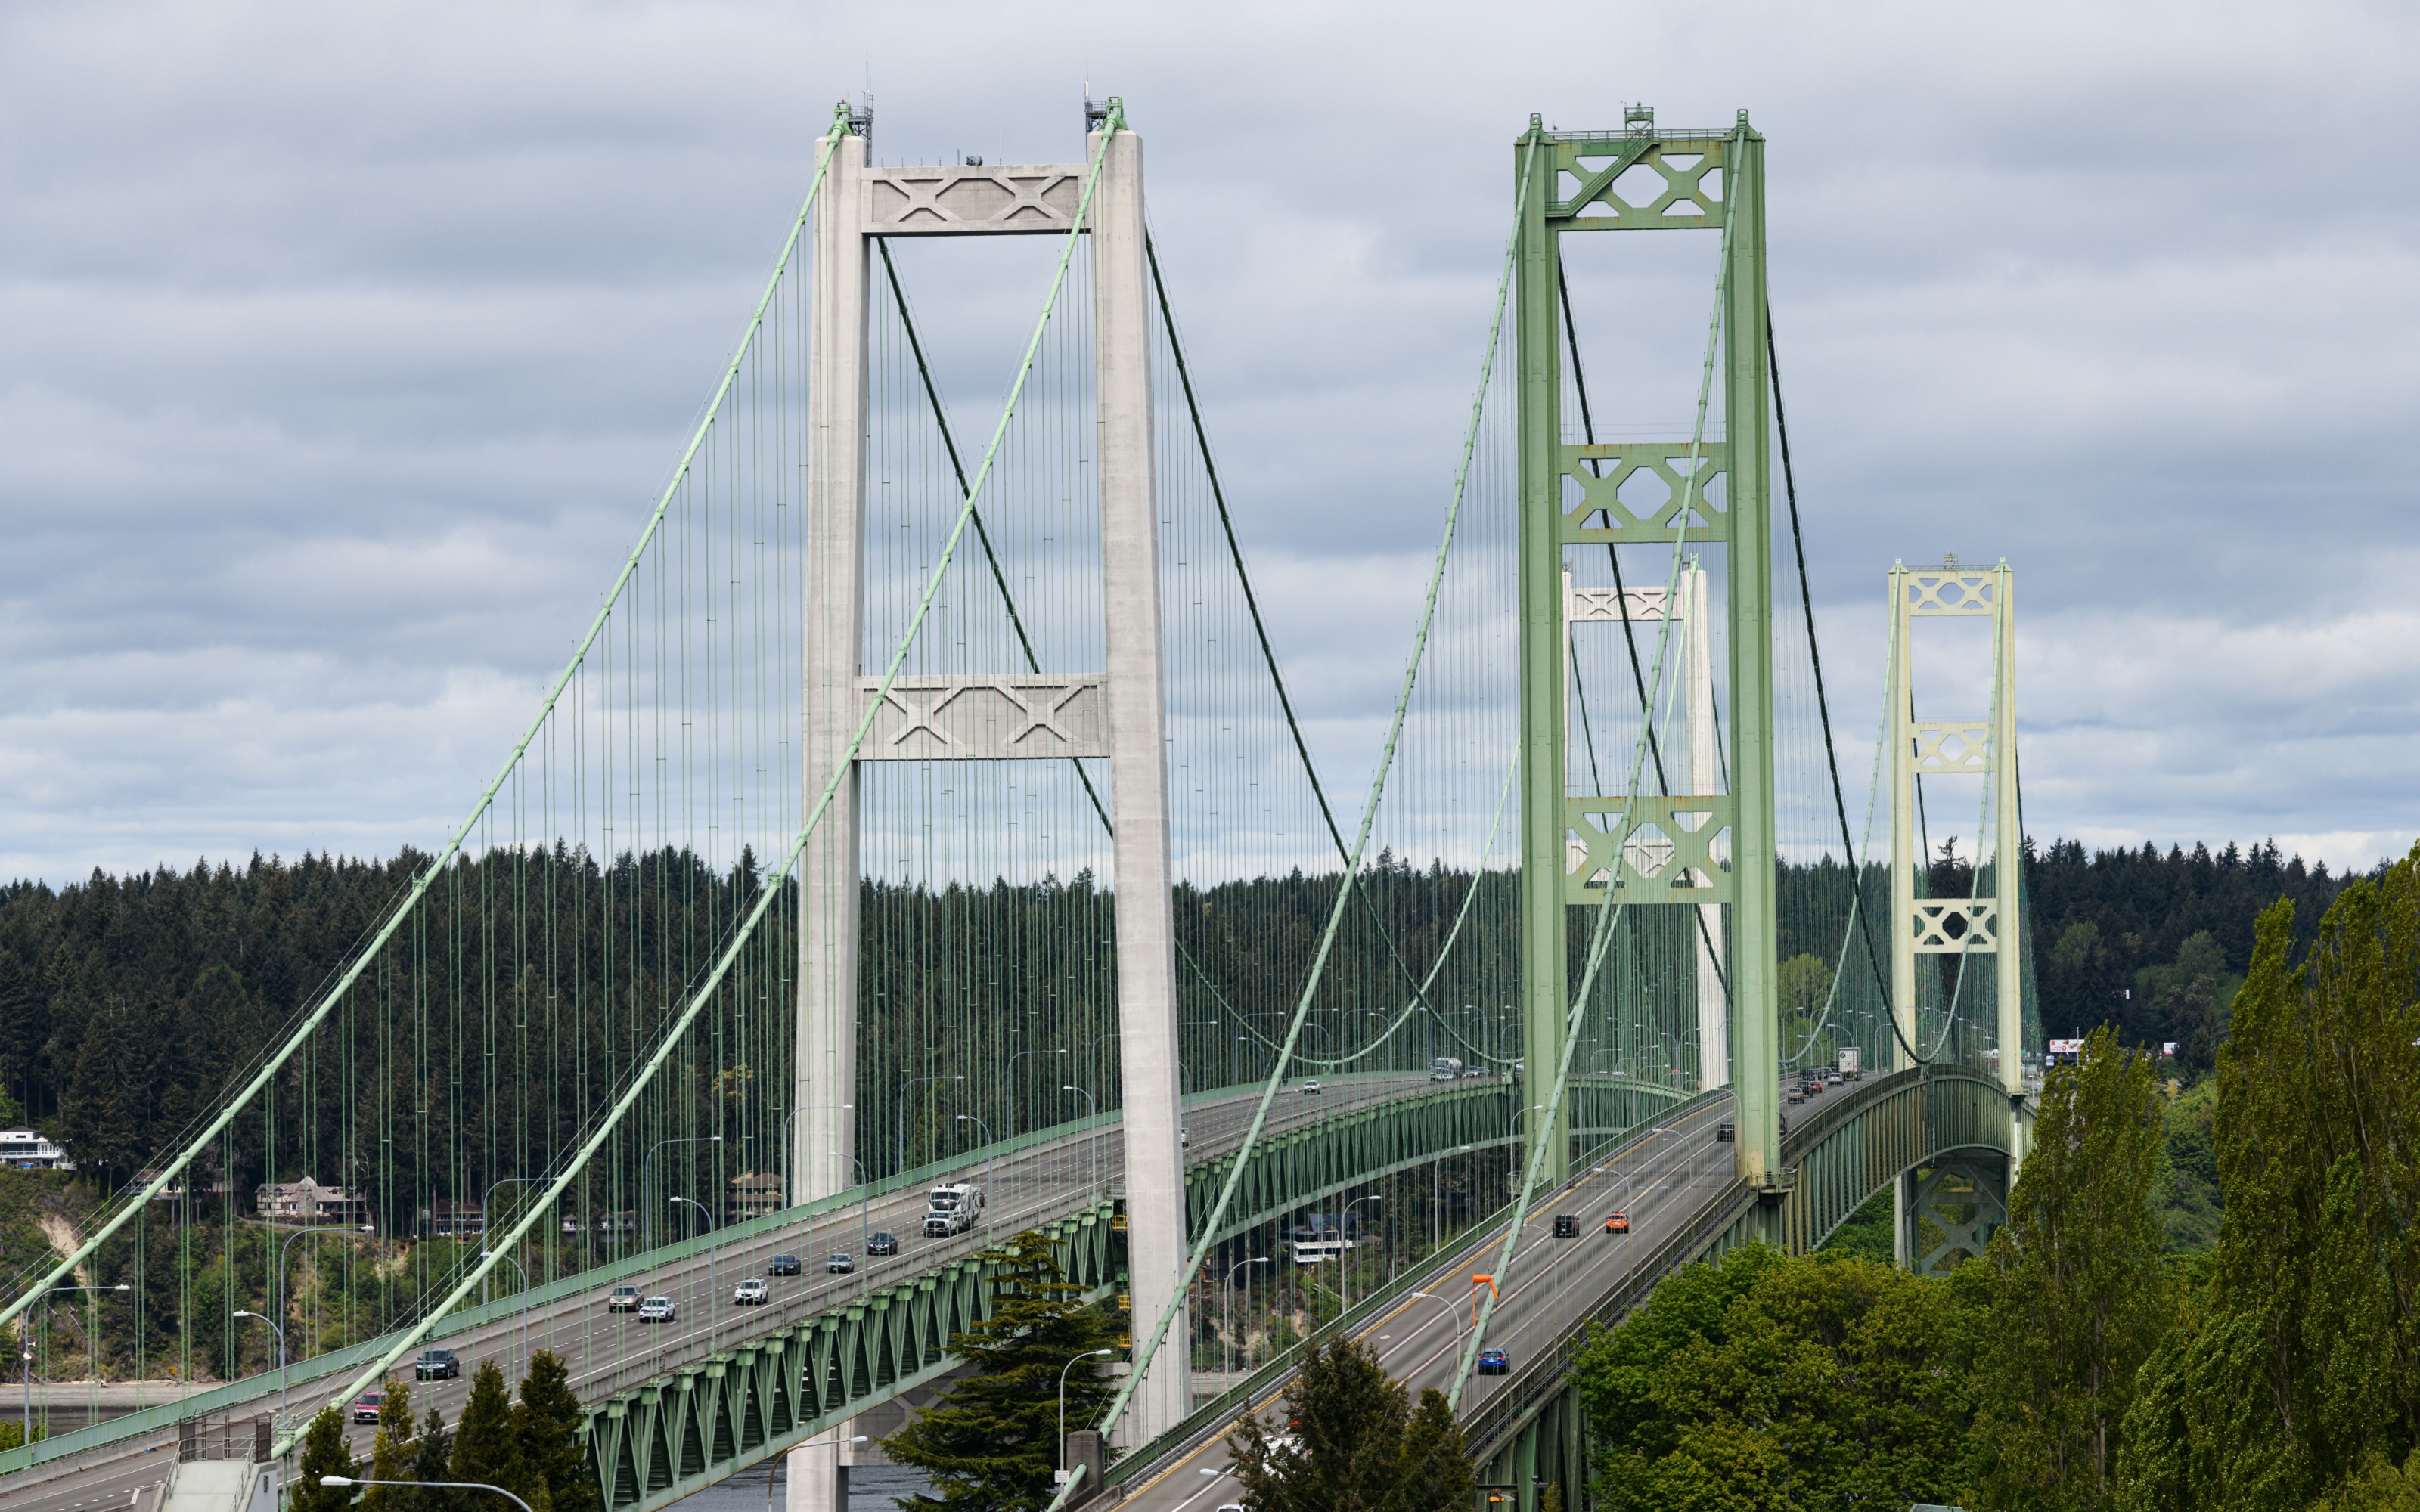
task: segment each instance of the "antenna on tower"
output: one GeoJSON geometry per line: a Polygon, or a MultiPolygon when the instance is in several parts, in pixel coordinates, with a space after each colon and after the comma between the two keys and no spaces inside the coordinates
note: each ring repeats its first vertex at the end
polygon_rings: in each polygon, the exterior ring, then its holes
{"type": "Polygon", "coordinates": [[[874,94],[872,86],[870,58],[864,64],[863,105],[850,109],[848,113],[849,126],[853,133],[870,141],[874,118],[874,94]]]}

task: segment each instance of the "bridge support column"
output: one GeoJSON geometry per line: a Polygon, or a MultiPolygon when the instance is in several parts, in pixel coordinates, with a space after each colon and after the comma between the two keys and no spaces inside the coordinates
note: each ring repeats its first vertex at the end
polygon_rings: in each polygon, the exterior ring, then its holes
{"type": "MultiPolygon", "coordinates": [[[[848,1467],[841,1462],[843,1445],[835,1442],[823,1442],[790,1451],[786,1458],[787,1488],[784,1512],[848,1512],[848,1467]]],[[[847,1437],[851,1430],[845,1427],[833,1431],[847,1437]]]]}
{"type": "Polygon", "coordinates": [[[1993,1233],[2005,1223],[2009,1164],[2005,1157],[1963,1150],[1947,1155],[1930,1165],[1902,1173],[1897,1180],[1895,1256],[1901,1266],[1921,1274],[1945,1274],[1967,1258],[1982,1257],[1993,1233]]]}
{"type": "MultiPolygon", "coordinates": [[[[861,693],[869,260],[862,213],[868,143],[863,136],[842,131],[814,208],[809,412],[811,452],[807,486],[809,556],[804,609],[804,800],[809,811],[845,759],[864,703],[861,693]]],[[[851,763],[800,861],[797,1047],[791,1093],[790,1204],[829,1196],[853,1184],[859,957],[859,773],[851,763]]],[[[840,1443],[829,1443],[792,1451],[788,1458],[787,1512],[845,1512],[847,1488],[840,1443]]],[[[826,1437],[848,1438],[854,1427],[844,1425],[826,1437]]]]}
{"type": "MultiPolygon", "coordinates": [[[[1696,946],[1698,975],[1714,982],[1694,1003],[1700,1086],[1735,1086],[1738,1170],[1761,1188],[1780,1182],[1773,766],[1769,354],[1767,350],[1762,142],[1742,115],[1731,131],[1659,134],[1651,109],[1632,107],[1620,132],[1546,132],[1538,117],[1515,147],[1516,185],[1524,186],[1514,257],[1518,382],[1523,1047],[1525,1111],[1550,1101],[1571,1010],[1567,955],[1575,906],[1592,914],[1598,904],[1696,907],[1707,936],[1696,946]],[[1680,229],[1725,230],[1720,385],[1725,435],[1637,442],[1575,441],[1562,407],[1565,316],[1559,237],[1568,230],[1680,229]],[[1682,540],[1718,544],[1723,551],[1729,628],[1730,792],[1723,792],[1713,746],[1714,701],[1696,692],[1713,679],[1700,594],[1692,593],[1687,764],[1646,764],[1638,793],[1574,795],[1565,712],[1570,612],[1564,583],[1576,548],[1635,551],[1654,579],[1665,579],[1682,540]],[[1644,164],[1694,197],[1694,211],[1671,217],[1619,198],[1623,171],[1644,164]],[[1622,486],[1643,468],[1660,471],[1671,497],[1666,505],[1632,508],[1622,486]]],[[[1542,1176],[1558,1182],[1569,1173],[1568,1111],[1560,1104],[1542,1113],[1552,1121],[1542,1176]]],[[[1579,596],[1616,601],[1625,626],[1655,593],[1587,590],[1579,596]]],[[[1659,1056],[1654,1074],[1686,1064],[1677,1048],[1659,1056]]],[[[1678,616],[1658,599],[1658,618],[1678,616]]]]}
{"type": "Polygon", "coordinates": [[[2013,574],[2005,561],[1989,569],[1964,567],[1951,555],[1937,566],[1890,568],[1890,647],[1886,692],[1892,840],[1890,1009],[1897,1037],[1896,1063],[1901,1070],[1935,1054],[1935,1044],[1924,1042],[1920,1010],[1957,1011],[1961,1018],[1933,1035],[1941,1054],[1975,1064],[1983,1055],[1969,1005],[1924,999],[1941,989],[1938,974],[1917,969],[1920,956],[1944,956],[1993,955],[1994,1001],[1990,1032],[1998,1082],[2008,1101],[2011,1169],[2022,1164],[2028,1136],[2024,1060],[2026,957],[2024,835],[2019,798],[2014,680],[2015,663],[2013,574]],[[1991,844],[1992,892],[1965,898],[1917,896],[1929,861],[1916,842],[1917,785],[1924,777],[1982,776],[1993,822],[1991,844]],[[1993,702],[1982,717],[1917,719],[1915,712],[1912,621],[1933,616],[1986,617],[1993,619],[1993,702]]]}
{"type": "Polygon", "coordinates": [[[1095,308],[1098,476],[1103,532],[1121,1077],[1131,1311],[1139,1349],[1163,1310],[1175,1305],[1170,1328],[1135,1396],[1128,1424],[1134,1443],[1148,1442],[1191,1412],[1192,1328],[1181,1290],[1187,1258],[1163,681],[1144,204],[1142,144],[1124,130],[1106,141],[1094,133],[1087,155],[1108,152],[1092,205],[1090,235],[1095,308]]]}

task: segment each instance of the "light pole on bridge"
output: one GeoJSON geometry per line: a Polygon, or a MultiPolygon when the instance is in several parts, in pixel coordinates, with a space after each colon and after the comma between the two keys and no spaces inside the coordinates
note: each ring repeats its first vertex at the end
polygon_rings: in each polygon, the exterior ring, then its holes
{"type": "Polygon", "coordinates": [[[722,1144],[723,1137],[719,1134],[708,1136],[682,1137],[661,1140],[650,1149],[643,1163],[641,1200],[642,1206],[642,1221],[645,1227],[642,1235],[643,1248],[652,1250],[652,1210],[647,1201],[650,1192],[649,1180],[652,1159],[656,1152],[669,1146],[700,1143],[722,1144]]]}
{"type": "Polygon", "coordinates": [[[1063,1085],[1061,1089],[1064,1093],[1072,1092],[1087,1097],[1088,1106],[1085,1142],[1089,1166],[1087,1180],[1088,1189],[1097,1185],[1097,1151],[1095,1125],[1097,1118],[1097,1105],[1094,1093],[1088,1088],[1072,1085],[1063,1085]]]}
{"type": "Polygon", "coordinates": [[[712,1213],[700,1202],[685,1196],[675,1196],[668,1198],[668,1205],[684,1204],[698,1209],[706,1225],[706,1236],[709,1242],[706,1253],[709,1271],[709,1282],[706,1302],[710,1325],[710,1345],[714,1331],[714,1320],[719,1319],[718,1297],[715,1264],[715,1246],[712,1237],[716,1231],[716,1226],[712,1213]]]}
{"type": "Polygon", "coordinates": [[[994,1183],[993,1175],[996,1141],[986,1122],[976,1116],[961,1114],[955,1116],[957,1121],[974,1121],[985,1134],[986,1149],[986,1175],[985,1195],[984,1224],[986,1237],[990,1231],[989,1203],[994,1183]]]}
{"type": "Polygon", "coordinates": [[[907,1141],[906,1104],[908,1095],[916,1086],[944,1081],[964,1082],[967,1078],[962,1074],[939,1075],[913,1078],[903,1085],[900,1097],[898,1134],[898,1153],[894,1176],[904,1177],[907,1170],[905,1152],[907,1141]]]}
{"type": "Polygon", "coordinates": [[[1235,1279],[1239,1274],[1249,1278],[1249,1266],[1273,1263],[1268,1256],[1251,1257],[1232,1266],[1223,1287],[1222,1351],[1222,1372],[1221,1392],[1232,1388],[1233,1358],[1232,1304],[1235,1279]]]}

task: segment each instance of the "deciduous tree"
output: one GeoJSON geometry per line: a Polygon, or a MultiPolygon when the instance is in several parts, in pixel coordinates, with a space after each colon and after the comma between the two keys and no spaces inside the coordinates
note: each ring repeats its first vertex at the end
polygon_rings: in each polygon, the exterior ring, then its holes
{"type": "Polygon", "coordinates": [[[2150,1057],[2124,1049],[2106,1026],[2089,1036],[2078,1065],[2054,1067],[2046,1078],[2031,1146],[2009,1201],[2009,1216],[1989,1246],[1993,1293],[1986,1331],[1984,1437],[1993,1452],[1984,1497],[1992,1506],[2101,1507],[2114,1497],[2116,1465],[2137,1374],[2174,1316],[2162,1258],[2162,1229],[2150,1204],[2159,1172],[2164,1124],[2150,1057]]]}

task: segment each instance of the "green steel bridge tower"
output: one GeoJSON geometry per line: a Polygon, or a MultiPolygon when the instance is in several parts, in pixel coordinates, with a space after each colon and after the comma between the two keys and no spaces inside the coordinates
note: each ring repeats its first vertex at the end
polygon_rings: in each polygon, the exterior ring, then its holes
{"type": "MultiPolygon", "coordinates": [[[[1762,142],[1743,112],[1728,132],[1659,131],[1651,108],[1632,107],[1620,133],[1547,131],[1537,116],[1515,146],[1521,660],[1522,993],[1528,1086],[1542,1088],[1564,1055],[1572,931],[1612,887],[1626,905],[1700,907],[1729,921],[1713,953],[1727,964],[1729,1079],[1737,1090],[1737,1172],[1762,1193],[1781,1190],[1776,994],[1769,370],[1762,142]],[[1721,547],[1728,626],[1729,792],[1574,794],[1566,737],[1567,559],[1579,547],[1678,548],[1684,543],[1721,547]],[[1576,439],[1565,401],[1562,236],[1578,232],[1712,230],[1723,237],[1717,345],[1710,345],[1708,384],[1723,420],[1722,436],[1597,443],[1576,439]],[[1635,509],[1621,495],[1640,471],[1656,474],[1670,491],[1660,508],[1635,509]]],[[[1568,1176],[1568,1113],[1558,1108],[1544,1180],[1568,1176]]],[[[1701,1063],[1720,1075],[1722,1046],[1701,1046],[1701,1063]]]]}

